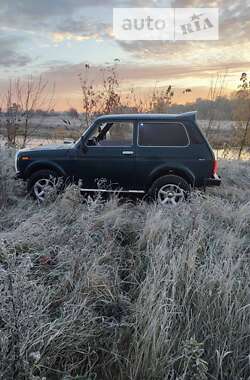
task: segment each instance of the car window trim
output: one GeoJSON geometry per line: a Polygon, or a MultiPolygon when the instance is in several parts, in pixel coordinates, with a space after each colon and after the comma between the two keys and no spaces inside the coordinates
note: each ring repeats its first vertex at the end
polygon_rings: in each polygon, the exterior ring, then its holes
{"type": "Polygon", "coordinates": [[[130,148],[134,146],[134,144],[130,145],[114,145],[110,146],[106,145],[107,146],[97,145],[90,145],[89,144],[88,149],[91,148],[89,149],[96,148],[130,148]]]}
{"type": "Polygon", "coordinates": [[[153,120],[155,121],[145,121],[144,123],[141,121],[140,120],[137,124],[137,145],[138,147],[147,148],[186,148],[190,146],[191,144],[189,135],[186,127],[184,123],[177,121],[157,121],[153,120]],[[140,125],[141,123],[146,124],[151,124],[155,122],[157,124],[177,124],[181,125],[184,129],[187,137],[188,143],[189,144],[183,145],[140,145],[139,142],[139,135],[140,125]]]}

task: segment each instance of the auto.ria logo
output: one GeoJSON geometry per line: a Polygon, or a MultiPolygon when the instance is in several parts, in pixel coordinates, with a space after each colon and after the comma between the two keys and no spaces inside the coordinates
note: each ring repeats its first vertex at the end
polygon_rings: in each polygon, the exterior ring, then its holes
{"type": "Polygon", "coordinates": [[[199,32],[203,29],[205,30],[209,28],[213,28],[214,26],[212,22],[207,16],[205,19],[200,18],[204,15],[202,14],[194,14],[191,18],[191,22],[187,24],[181,25],[183,35],[187,35],[188,33],[192,34],[191,33],[199,32]]]}
{"type": "Polygon", "coordinates": [[[115,38],[122,40],[208,40],[218,40],[219,36],[219,13],[218,8],[113,8],[113,30],[115,38]]]}

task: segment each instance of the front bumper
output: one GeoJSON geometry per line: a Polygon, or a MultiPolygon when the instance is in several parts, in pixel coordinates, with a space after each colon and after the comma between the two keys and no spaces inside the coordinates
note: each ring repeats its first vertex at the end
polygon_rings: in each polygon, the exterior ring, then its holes
{"type": "Polygon", "coordinates": [[[204,183],[205,187],[218,186],[222,185],[221,184],[221,179],[218,175],[214,175],[213,177],[205,179],[204,183]]]}

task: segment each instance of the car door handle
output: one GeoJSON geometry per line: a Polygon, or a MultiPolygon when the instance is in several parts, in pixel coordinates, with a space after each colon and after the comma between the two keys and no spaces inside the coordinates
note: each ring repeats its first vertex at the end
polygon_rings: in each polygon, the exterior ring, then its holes
{"type": "Polygon", "coordinates": [[[135,153],[132,151],[122,151],[122,154],[125,155],[132,155],[135,153]]]}

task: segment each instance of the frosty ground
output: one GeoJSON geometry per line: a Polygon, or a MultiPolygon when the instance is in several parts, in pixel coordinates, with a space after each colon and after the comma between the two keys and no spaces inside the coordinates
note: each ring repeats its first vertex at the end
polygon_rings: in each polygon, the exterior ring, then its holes
{"type": "Polygon", "coordinates": [[[56,199],[41,206],[26,196],[22,183],[14,181],[13,150],[1,150],[0,155],[1,164],[0,178],[0,379],[118,379],[122,380],[213,379],[229,380],[249,379],[250,315],[249,309],[250,229],[250,161],[220,161],[223,183],[221,188],[194,194],[190,202],[167,208],[140,200],[134,202],[113,197],[105,201],[99,198],[83,200],[77,188],[72,186],[56,199]]]}

